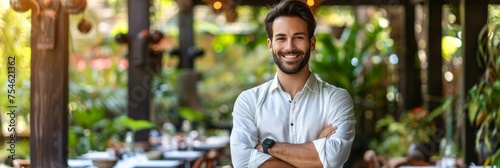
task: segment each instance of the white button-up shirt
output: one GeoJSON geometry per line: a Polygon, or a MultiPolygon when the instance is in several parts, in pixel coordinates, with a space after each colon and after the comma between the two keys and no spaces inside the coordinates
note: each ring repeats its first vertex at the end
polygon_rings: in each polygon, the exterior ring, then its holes
{"type": "Polygon", "coordinates": [[[240,94],[235,103],[233,114],[233,126],[231,134],[230,143],[231,154],[233,166],[237,168],[248,167],[258,167],[271,157],[271,156],[262,152],[258,152],[255,146],[266,138],[274,139],[277,142],[285,142],[295,144],[304,143],[312,141],[324,167],[340,168],[347,161],[355,135],[355,119],[352,98],[346,90],[336,87],[318,79],[311,73],[303,89],[292,100],[290,95],[282,90],[276,75],[275,78],[261,85],[245,91],[240,94]],[[337,127],[336,133],[328,138],[317,139],[321,132],[329,123],[337,127]]]}

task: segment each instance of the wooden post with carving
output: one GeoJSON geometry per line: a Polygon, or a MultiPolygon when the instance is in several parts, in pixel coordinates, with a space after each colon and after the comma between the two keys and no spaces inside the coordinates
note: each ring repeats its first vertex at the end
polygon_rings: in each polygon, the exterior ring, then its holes
{"type": "Polygon", "coordinates": [[[30,128],[31,132],[30,137],[30,150],[31,167],[67,167],[68,119],[68,62],[69,56],[68,43],[68,14],[64,12],[59,6],[59,1],[54,1],[40,0],[40,11],[32,10],[31,48],[31,88],[30,128]]]}

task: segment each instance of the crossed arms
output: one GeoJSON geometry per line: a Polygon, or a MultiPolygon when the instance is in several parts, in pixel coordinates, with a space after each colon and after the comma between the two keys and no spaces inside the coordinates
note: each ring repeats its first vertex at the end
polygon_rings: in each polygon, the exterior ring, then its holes
{"type": "MultiPolygon", "coordinates": [[[[261,168],[286,167],[323,167],[318,154],[313,143],[309,142],[301,144],[293,144],[277,142],[273,147],[268,149],[268,153],[273,157],[270,158],[260,166],[261,168]]],[[[318,137],[317,139],[328,138],[335,133],[337,128],[328,124],[323,130],[318,137]]],[[[256,148],[259,152],[263,151],[261,143],[259,143],[256,148]]]]}
{"type": "MultiPolygon", "coordinates": [[[[283,127],[288,122],[288,118],[280,116],[283,113],[269,112],[264,119],[260,113],[262,109],[256,110],[257,99],[253,96],[240,96],[235,104],[233,115],[233,126],[230,143],[232,160],[234,168],[247,167],[253,168],[262,167],[334,167],[334,168],[341,167],[346,162],[349,156],[355,132],[355,118],[352,103],[349,99],[346,91],[343,95],[336,95],[342,97],[328,103],[326,109],[333,109],[326,116],[318,115],[305,123],[300,124],[311,126],[310,128],[300,127],[292,133],[298,133],[301,135],[286,135],[293,132],[289,132],[290,125],[283,127]],[[262,152],[262,148],[260,144],[266,138],[270,138],[275,140],[275,145],[268,149],[268,154],[262,152]],[[329,126],[324,125],[331,124],[337,126],[336,130],[329,126]],[[302,139],[285,140],[292,137],[302,139]],[[313,128],[317,125],[324,128],[313,128]]],[[[274,104],[268,107],[272,108],[274,104]]]]}

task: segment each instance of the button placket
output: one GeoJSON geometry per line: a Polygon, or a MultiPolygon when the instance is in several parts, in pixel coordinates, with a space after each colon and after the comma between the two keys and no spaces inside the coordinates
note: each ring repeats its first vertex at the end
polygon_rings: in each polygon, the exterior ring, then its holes
{"type": "Polygon", "coordinates": [[[289,131],[290,129],[290,135],[289,133],[290,138],[292,141],[296,141],[295,135],[296,135],[295,117],[295,113],[296,105],[295,107],[296,103],[295,105],[296,100],[294,99],[295,100],[290,100],[290,118],[289,116],[290,121],[289,121],[291,129],[290,127],[289,131]]]}

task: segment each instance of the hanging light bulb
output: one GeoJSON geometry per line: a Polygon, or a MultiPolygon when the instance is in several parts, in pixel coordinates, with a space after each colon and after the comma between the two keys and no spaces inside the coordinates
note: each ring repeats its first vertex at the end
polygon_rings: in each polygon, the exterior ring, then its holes
{"type": "Polygon", "coordinates": [[[307,2],[306,2],[308,6],[312,7],[312,5],[313,7],[315,3],[314,0],[307,0],[307,2]]]}
{"type": "Polygon", "coordinates": [[[315,13],[316,10],[324,0],[305,0],[304,2],[308,5],[313,13],[315,13]]]}
{"type": "Polygon", "coordinates": [[[226,10],[230,5],[231,4],[231,0],[203,0],[207,5],[211,7],[212,11],[215,13],[220,13],[226,10]]]}
{"type": "Polygon", "coordinates": [[[213,9],[218,10],[220,10],[222,7],[222,3],[219,1],[215,1],[213,4],[213,9]]]}

